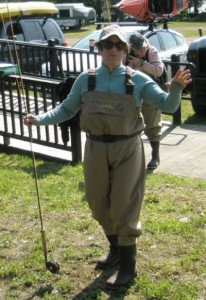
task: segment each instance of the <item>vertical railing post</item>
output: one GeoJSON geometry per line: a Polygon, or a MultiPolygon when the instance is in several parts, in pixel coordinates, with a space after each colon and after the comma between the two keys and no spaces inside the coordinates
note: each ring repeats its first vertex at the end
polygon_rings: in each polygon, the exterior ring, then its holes
{"type": "Polygon", "coordinates": [[[61,62],[56,49],[55,50],[55,45],[59,45],[59,41],[55,38],[53,38],[48,41],[48,45],[52,48],[49,51],[50,70],[50,75],[52,78],[56,78],[58,77],[58,73],[61,77],[64,77],[64,73],[62,67],[61,62]]]}
{"type": "MultiPolygon", "coordinates": [[[[181,102],[178,108],[173,115],[173,125],[180,125],[181,123],[181,102]]],[[[179,68],[179,65],[178,64],[174,64],[174,66],[172,63],[171,68],[171,72],[172,78],[174,77],[179,68]]],[[[180,57],[174,54],[171,57],[171,62],[178,63],[180,62],[180,57]]]]}

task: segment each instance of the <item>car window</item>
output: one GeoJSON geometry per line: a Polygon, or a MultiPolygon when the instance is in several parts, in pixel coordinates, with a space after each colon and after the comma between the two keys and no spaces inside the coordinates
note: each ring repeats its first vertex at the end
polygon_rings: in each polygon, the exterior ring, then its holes
{"type": "Polygon", "coordinates": [[[44,25],[43,27],[46,37],[47,41],[48,40],[55,37],[55,38],[60,39],[62,39],[61,31],[59,30],[58,29],[58,28],[55,23],[54,24],[51,20],[47,20],[44,25]]]}
{"type": "Polygon", "coordinates": [[[174,33],[173,34],[173,35],[176,40],[178,45],[183,45],[185,42],[184,38],[174,33]]]}
{"type": "Polygon", "coordinates": [[[162,51],[162,49],[159,38],[158,38],[157,34],[153,34],[148,37],[148,38],[150,45],[154,46],[160,53],[162,51]]]}
{"type": "Polygon", "coordinates": [[[177,43],[174,37],[171,32],[165,31],[160,31],[162,32],[158,32],[158,34],[161,38],[161,42],[163,45],[163,49],[167,50],[177,47],[177,43]]]}
{"type": "Polygon", "coordinates": [[[6,31],[6,36],[10,39],[14,35],[16,40],[19,41],[17,40],[23,41],[25,40],[24,37],[21,25],[18,23],[14,23],[12,24],[13,25],[9,24],[6,31]]]}
{"type": "Polygon", "coordinates": [[[57,17],[64,18],[71,18],[70,11],[69,9],[59,9],[59,16],[57,17]]]}
{"type": "Polygon", "coordinates": [[[45,37],[42,29],[39,22],[32,20],[25,20],[23,21],[22,22],[22,26],[24,22],[24,28],[26,25],[26,31],[27,39],[28,41],[35,40],[45,40],[45,37]]]}

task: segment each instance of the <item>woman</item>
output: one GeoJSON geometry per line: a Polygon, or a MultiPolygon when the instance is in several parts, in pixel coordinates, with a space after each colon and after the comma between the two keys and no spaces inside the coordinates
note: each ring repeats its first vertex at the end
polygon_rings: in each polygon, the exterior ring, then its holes
{"type": "MultiPolygon", "coordinates": [[[[129,41],[130,51],[131,55],[129,55],[129,64],[134,70],[138,70],[143,72],[147,74],[154,80],[158,82],[158,78],[162,75],[165,67],[156,48],[150,45],[148,40],[143,36],[139,33],[135,33],[130,36],[129,41]]],[[[147,102],[143,100],[142,107],[142,113],[144,118],[145,126],[144,132],[148,139],[150,143],[152,150],[152,157],[147,165],[147,169],[156,169],[160,163],[160,156],[159,151],[161,132],[161,111],[154,106],[147,102]]]]}
{"type": "Polygon", "coordinates": [[[95,88],[91,92],[88,88],[88,71],[83,72],[76,80],[67,98],[56,108],[44,114],[36,116],[29,115],[25,117],[24,122],[27,126],[34,125],[47,125],[61,122],[71,118],[81,108],[80,126],[87,134],[84,159],[84,172],[86,195],[93,216],[101,225],[110,244],[110,252],[98,261],[97,265],[101,268],[107,268],[119,262],[120,268],[107,282],[108,287],[115,288],[130,283],[136,273],[136,241],[140,233],[138,225],[140,211],[144,195],[145,175],[145,166],[144,151],[140,135],[144,128],[144,124],[140,109],[143,98],[148,100],[151,104],[166,112],[174,112],[180,103],[182,89],[191,81],[189,71],[178,71],[172,81],[169,94],[163,92],[151,78],[140,72],[134,70],[128,80],[127,68],[121,63],[128,50],[128,46],[125,33],[118,25],[111,25],[104,28],[96,45],[102,58],[102,65],[95,72],[95,88]],[[126,94],[128,85],[132,88],[132,95],[126,94]]]}

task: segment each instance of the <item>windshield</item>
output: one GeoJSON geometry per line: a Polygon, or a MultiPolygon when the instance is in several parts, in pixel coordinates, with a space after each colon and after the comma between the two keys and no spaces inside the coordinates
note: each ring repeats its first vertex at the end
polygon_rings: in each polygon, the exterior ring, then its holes
{"type": "Polygon", "coordinates": [[[71,47],[77,49],[82,49],[89,50],[89,40],[93,40],[98,41],[99,39],[100,31],[95,31],[79,41],[71,47]]]}

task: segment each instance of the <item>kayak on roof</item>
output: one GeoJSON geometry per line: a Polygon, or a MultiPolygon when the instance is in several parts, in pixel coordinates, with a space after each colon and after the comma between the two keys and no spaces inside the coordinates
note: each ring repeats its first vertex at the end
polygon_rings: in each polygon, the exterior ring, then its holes
{"type": "Polygon", "coordinates": [[[127,14],[136,18],[137,20],[142,21],[151,21],[171,18],[172,17],[178,14],[183,10],[187,8],[188,8],[189,1],[187,0],[123,0],[118,3],[112,6],[115,8],[117,8],[127,14]]]}
{"type": "Polygon", "coordinates": [[[17,17],[33,15],[50,15],[58,12],[58,10],[54,5],[53,3],[47,2],[32,1],[32,2],[15,2],[10,3],[4,2],[6,3],[0,3],[0,16],[1,20],[0,21],[12,18],[13,17],[17,17]]]}

